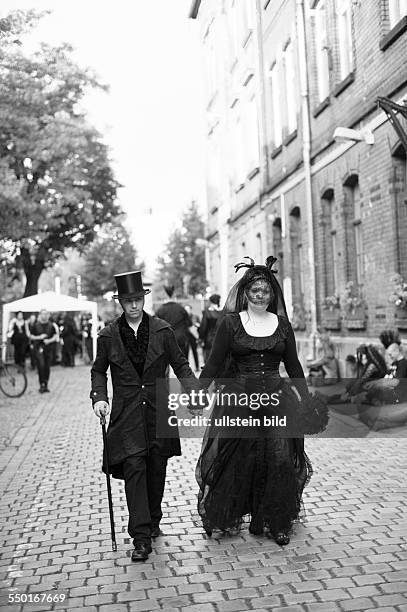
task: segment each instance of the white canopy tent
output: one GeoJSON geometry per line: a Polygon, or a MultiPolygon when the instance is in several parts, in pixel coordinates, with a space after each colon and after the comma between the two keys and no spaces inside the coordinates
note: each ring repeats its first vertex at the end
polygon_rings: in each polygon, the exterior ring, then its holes
{"type": "Polygon", "coordinates": [[[92,327],[93,353],[96,357],[97,330],[98,326],[97,307],[97,302],[79,299],[70,296],[57,293],[50,291],[46,292],[23,298],[3,305],[3,320],[2,327],[3,349],[2,357],[4,361],[6,354],[6,340],[10,317],[10,313],[25,312],[38,312],[42,309],[46,309],[51,312],[90,312],[92,316],[92,327]]]}

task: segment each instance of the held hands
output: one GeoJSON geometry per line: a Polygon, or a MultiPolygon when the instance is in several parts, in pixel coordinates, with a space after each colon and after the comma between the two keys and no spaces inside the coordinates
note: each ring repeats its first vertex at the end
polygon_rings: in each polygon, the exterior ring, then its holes
{"type": "Polygon", "coordinates": [[[95,415],[99,418],[102,416],[108,416],[110,413],[110,406],[108,402],[101,400],[103,401],[98,401],[94,403],[93,408],[95,415]]]}
{"type": "Polygon", "coordinates": [[[202,416],[203,412],[203,409],[200,407],[192,407],[190,404],[187,409],[188,409],[189,414],[193,416],[202,416]]]}
{"type": "Polygon", "coordinates": [[[193,416],[201,416],[203,413],[203,409],[206,409],[208,406],[208,401],[206,395],[202,389],[199,393],[192,391],[190,395],[190,402],[187,408],[189,413],[193,416]]]}

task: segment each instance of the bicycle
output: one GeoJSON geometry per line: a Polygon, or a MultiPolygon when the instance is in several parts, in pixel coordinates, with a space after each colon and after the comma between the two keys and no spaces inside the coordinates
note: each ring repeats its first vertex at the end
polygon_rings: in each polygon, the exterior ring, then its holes
{"type": "Polygon", "coordinates": [[[12,363],[7,363],[3,362],[1,354],[0,355],[0,390],[8,397],[14,397],[16,398],[21,396],[25,393],[27,386],[27,377],[22,367],[12,363]]]}

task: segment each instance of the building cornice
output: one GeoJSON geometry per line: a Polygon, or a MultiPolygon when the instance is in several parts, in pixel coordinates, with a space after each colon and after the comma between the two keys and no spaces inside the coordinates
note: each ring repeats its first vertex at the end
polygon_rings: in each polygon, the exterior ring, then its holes
{"type": "Polygon", "coordinates": [[[201,2],[201,0],[193,0],[189,13],[189,18],[193,19],[197,19],[196,18],[198,14],[201,2]]]}

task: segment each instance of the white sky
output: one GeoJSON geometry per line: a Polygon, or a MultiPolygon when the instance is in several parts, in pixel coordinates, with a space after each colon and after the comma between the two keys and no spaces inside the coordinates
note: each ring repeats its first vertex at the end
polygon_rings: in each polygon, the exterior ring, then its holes
{"type": "Polygon", "coordinates": [[[2,14],[9,9],[48,8],[54,11],[52,15],[43,19],[35,34],[38,39],[53,43],[67,41],[75,47],[75,57],[80,64],[95,69],[102,81],[110,86],[110,93],[89,96],[86,103],[90,119],[103,134],[105,142],[110,146],[117,179],[125,186],[120,192],[120,201],[128,216],[127,225],[132,234],[136,248],[146,262],[148,273],[154,273],[156,256],[161,253],[167,237],[178,221],[180,213],[194,198],[204,212],[204,152],[202,94],[202,74],[197,23],[187,18],[191,0],[15,0],[1,0],[2,14]],[[151,216],[144,212],[150,208],[154,211],[151,216]]]}

